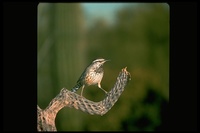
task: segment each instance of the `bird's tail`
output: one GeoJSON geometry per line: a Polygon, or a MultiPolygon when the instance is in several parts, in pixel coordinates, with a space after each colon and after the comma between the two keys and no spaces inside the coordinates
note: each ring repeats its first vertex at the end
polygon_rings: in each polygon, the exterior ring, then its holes
{"type": "Polygon", "coordinates": [[[79,88],[74,87],[70,90],[73,92],[76,92],[79,88]]]}
{"type": "Polygon", "coordinates": [[[71,90],[72,92],[76,92],[81,86],[81,85],[77,83],[71,90]]]}

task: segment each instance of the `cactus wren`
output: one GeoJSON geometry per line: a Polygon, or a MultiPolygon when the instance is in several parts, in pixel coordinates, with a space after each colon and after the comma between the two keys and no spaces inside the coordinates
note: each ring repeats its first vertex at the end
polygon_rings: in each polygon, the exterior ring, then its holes
{"type": "Polygon", "coordinates": [[[85,86],[95,85],[98,84],[98,88],[99,88],[105,92],[107,95],[107,91],[104,90],[101,86],[101,81],[103,77],[104,72],[103,69],[103,65],[106,61],[110,61],[108,60],[107,60],[100,58],[95,60],[87,67],[86,68],[82,74],[81,75],[77,82],[77,84],[72,88],[72,92],[76,92],[80,87],[82,87],[81,94],[82,97],[83,90],[85,86]]]}

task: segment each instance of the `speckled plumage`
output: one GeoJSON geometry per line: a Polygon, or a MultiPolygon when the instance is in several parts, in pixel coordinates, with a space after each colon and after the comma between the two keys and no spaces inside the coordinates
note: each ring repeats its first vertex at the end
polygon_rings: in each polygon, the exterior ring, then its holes
{"type": "Polygon", "coordinates": [[[85,86],[95,85],[97,84],[99,88],[105,92],[106,93],[107,93],[101,86],[101,81],[103,77],[104,72],[103,67],[103,65],[107,60],[100,58],[95,60],[87,67],[86,68],[82,74],[81,75],[77,82],[77,84],[72,88],[72,92],[76,92],[79,88],[82,88],[81,95],[82,97],[83,90],[85,86]]]}

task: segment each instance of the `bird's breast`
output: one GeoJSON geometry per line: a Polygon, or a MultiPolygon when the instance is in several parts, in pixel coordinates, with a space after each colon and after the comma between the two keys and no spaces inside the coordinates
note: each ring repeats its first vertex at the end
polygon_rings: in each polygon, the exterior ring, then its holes
{"type": "Polygon", "coordinates": [[[99,73],[94,72],[90,72],[90,74],[89,72],[85,79],[85,84],[89,86],[90,85],[94,85],[100,82],[101,82],[101,81],[103,77],[103,72],[99,73]]]}

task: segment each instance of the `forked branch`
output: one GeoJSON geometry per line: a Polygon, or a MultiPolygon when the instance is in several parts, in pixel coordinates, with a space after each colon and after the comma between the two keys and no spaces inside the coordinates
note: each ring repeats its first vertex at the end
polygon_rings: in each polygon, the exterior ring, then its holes
{"type": "Polygon", "coordinates": [[[125,69],[127,68],[123,68],[121,72],[120,72],[116,82],[114,86],[111,90],[103,100],[99,102],[94,102],[82,97],[76,93],[74,93],[64,88],[63,88],[57,96],[51,101],[49,105],[46,109],[42,110],[37,106],[38,113],[37,126],[37,130],[40,131],[57,131],[56,127],[55,126],[55,119],[58,112],[60,110],[64,107],[73,107],[77,109],[79,109],[92,115],[96,114],[97,115],[101,115],[101,116],[107,113],[113,106],[119,98],[128,82],[131,78],[131,77],[130,73],[125,69]]]}

